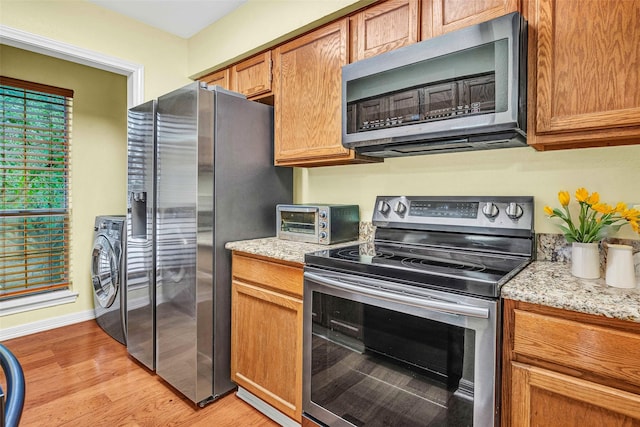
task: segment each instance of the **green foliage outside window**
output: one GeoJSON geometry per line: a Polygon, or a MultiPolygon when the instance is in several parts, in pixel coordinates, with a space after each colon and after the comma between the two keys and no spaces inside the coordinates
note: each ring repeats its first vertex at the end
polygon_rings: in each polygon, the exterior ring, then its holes
{"type": "Polygon", "coordinates": [[[2,140],[0,144],[0,254],[0,299],[18,296],[68,286],[68,209],[68,185],[70,109],[70,97],[46,93],[11,86],[3,82],[0,91],[2,130],[2,140]]]}

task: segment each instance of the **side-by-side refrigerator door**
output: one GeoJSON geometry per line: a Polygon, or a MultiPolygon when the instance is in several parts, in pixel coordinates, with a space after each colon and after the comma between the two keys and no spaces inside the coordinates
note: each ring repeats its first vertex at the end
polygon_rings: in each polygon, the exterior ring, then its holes
{"type": "Polygon", "coordinates": [[[154,238],[155,224],[156,119],[157,102],[152,100],[128,110],[128,146],[127,237],[126,269],[127,273],[127,330],[128,338],[127,347],[129,354],[151,370],[155,370],[155,297],[156,275],[154,238]]]}
{"type": "MultiPolygon", "coordinates": [[[[198,173],[198,140],[211,135],[212,131],[200,134],[198,129],[211,120],[211,105],[208,114],[198,109],[200,96],[197,82],[184,87],[158,97],[157,128],[158,139],[157,144],[158,155],[157,169],[156,280],[156,314],[157,318],[156,349],[156,371],[159,376],[195,403],[211,396],[211,359],[209,353],[201,353],[198,333],[199,311],[211,306],[210,290],[205,296],[197,291],[197,250],[196,243],[198,214],[197,209],[198,173]],[[209,366],[200,368],[202,361],[208,362],[209,366]]],[[[204,97],[213,98],[206,90],[204,97]]],[[[213,323],[209,317],[208,324],[213,323]]]]}

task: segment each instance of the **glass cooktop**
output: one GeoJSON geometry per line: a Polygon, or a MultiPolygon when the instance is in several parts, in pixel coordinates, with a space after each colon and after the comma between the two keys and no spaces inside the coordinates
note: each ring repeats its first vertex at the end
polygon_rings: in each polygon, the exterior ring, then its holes
{"type": "Polygon", "coordinates": [[[361,274],[377,278],[397,280],[417,286],[448,290],[489,297],[499,297],[499,287],[528,264],[531,258],[523,257],[491,254],[461,250],[420,247],[403,244],[383,243],[364,243],[356,245],[319,251],[305,255],[305,265],[333,269],[348,273],[361,274]]]}

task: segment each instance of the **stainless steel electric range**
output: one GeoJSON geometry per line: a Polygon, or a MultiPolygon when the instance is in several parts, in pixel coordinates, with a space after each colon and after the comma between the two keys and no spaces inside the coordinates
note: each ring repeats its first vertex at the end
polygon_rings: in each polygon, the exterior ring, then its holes
{"type": "Polygon", "coordinates": [[[534,206],[533,197],[422,197],[378,196],[372,220],[376,228],[374,242],[315,252],[305,256],[304,311],[304,356],[303,409],[305,417],[321,425],[342,426],[494,426],[499,424],[499,359],[501,314],[499,296],[501,286],[526,266],[534,258],[535,244],[533,222],[534,206]]]}

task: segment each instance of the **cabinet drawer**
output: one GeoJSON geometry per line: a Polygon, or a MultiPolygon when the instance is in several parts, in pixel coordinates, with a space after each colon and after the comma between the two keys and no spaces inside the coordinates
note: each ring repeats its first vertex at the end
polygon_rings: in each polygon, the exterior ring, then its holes
{"type": "Polygon", "coordinates": [[[610,328],[563,319],[552,316],[524,311],[516,309],[514,313],[514,345],[513,350],[516,354],[545,361],[633,384],[640,385],[640,335],[610,328]]]}
{"type": "Polygon", "coordinates": [[[301,297],[303,294],[303,272],[302,265],[298,267],[241,255],[234,252],[232,258],[232,274],[234,278],[247,282],[256,283],[263,287],[267,286],[273,289],[277,290],[301,297]]]}

